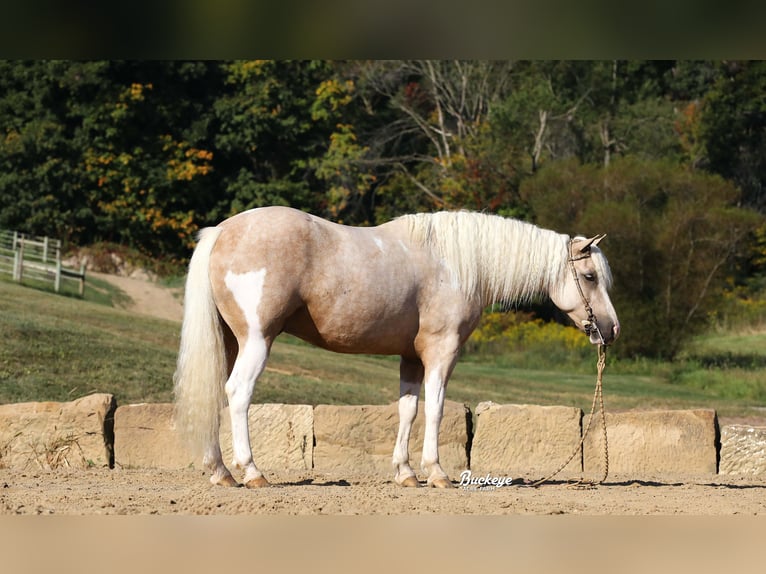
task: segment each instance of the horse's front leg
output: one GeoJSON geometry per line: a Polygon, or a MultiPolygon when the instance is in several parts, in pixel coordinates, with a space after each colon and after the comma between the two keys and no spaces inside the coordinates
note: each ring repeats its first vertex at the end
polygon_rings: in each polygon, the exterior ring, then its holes
{"type": "Polygon", "coordinates": [[[432,487],[443,488],[450,488],[454,486],[440,464],[438,451],[439,429],[442,418],[447,382],[455,363],[454,358],[444,363],[438,364],[433,368],[427,368],[425,378],[425,427],[424,440],[421,463],[421,469],[427,476],[427,484],[432,487]]]}
{"type": "Polygon", "coordinates": [[[393,464],[395,472],[395,482],[401,486],[410,487],[418,487],[419,485],[416,475],[409,462],[409,441],[412,425],[417,415],[418,399],[423,378],[423,364],[418,360],[410,360],[402,358],[400,364],[400,395],[398,404],[399,428],[393,455],[393,464]]]}

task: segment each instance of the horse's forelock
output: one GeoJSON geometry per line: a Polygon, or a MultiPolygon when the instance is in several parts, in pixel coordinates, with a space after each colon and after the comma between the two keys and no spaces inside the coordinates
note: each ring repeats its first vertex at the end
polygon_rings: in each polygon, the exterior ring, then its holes
{"type": "Polygon", "coordinates": [[[613,283],[613,276],[608,262],[602,251],[597,247],[591,247],[591,257],[594,263],[598,275],[604,283],[607,289],[610,290],[613,283]]]}

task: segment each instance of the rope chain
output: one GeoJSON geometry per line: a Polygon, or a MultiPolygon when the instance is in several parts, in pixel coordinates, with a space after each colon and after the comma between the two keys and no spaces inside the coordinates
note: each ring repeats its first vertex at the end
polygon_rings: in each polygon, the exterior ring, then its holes
{"type": "Polygon", "coordinates": [[[576,487],[583,486],[588,486],[592,487],[605,481],[608,475],[609,467],[608,442],[607,436],[606,419],[603,398],[602,385],[603,373],[606,361],[606,345],[598,345],[597,377],[592,404],[587,426],[584,431],[578,445],[569,457],[559,468],[549,475],[531,484],[530,487],[537,487],[544,483],[549,481],[563,470],[583,447],[585,441],[590,430],[595,412],[596,404],[598,400],[602,424],[604,451],[604,472],[602,478],[597,482],[591,481],[587,481],[583,478],[571,485],[576,487]]]}

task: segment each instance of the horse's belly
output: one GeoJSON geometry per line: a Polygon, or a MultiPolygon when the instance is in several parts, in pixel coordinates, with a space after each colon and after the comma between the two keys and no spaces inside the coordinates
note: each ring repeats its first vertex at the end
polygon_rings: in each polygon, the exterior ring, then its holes
{"type": "Polygon", "coordinates": [[[410,354],[418,328],[417,312],[379,313],[312,313],[309,307],[302,307],[286,321],[284,331],[315,345],[335,352],[381,354],[410,354]]]}

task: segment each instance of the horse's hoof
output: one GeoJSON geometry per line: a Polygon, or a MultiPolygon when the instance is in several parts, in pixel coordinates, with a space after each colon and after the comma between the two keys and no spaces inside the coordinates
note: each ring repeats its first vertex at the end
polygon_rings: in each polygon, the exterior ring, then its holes
{"type": "Polygon", "coordinates": [[[251,489],[272,486],[269,482],[264,476],[260,476],[250,480],[245,484],[246,487],[251,489]]]}
{"type": "Polygon", "coordinates": [[[420,484],[416,477],[411,475],[411,476],[406,477],[404,480],[399,483],[400,486],[405,487],[416,487],[414,488],[420,487],[420,484]]]}
{"type": "Polygon", "coordinates": [[[213,483],[220,486],[229,487],[239,487],[242,485],[230,475],[227,475],[218,480],[213,483]]]}
{"type": "Polygon", "coordinates": [[[430,482],[429,481],[429,486],[436,488],[441,488],[445,489],[454,488],[453,483],[447,478],[437,478],[430,482]]]}

